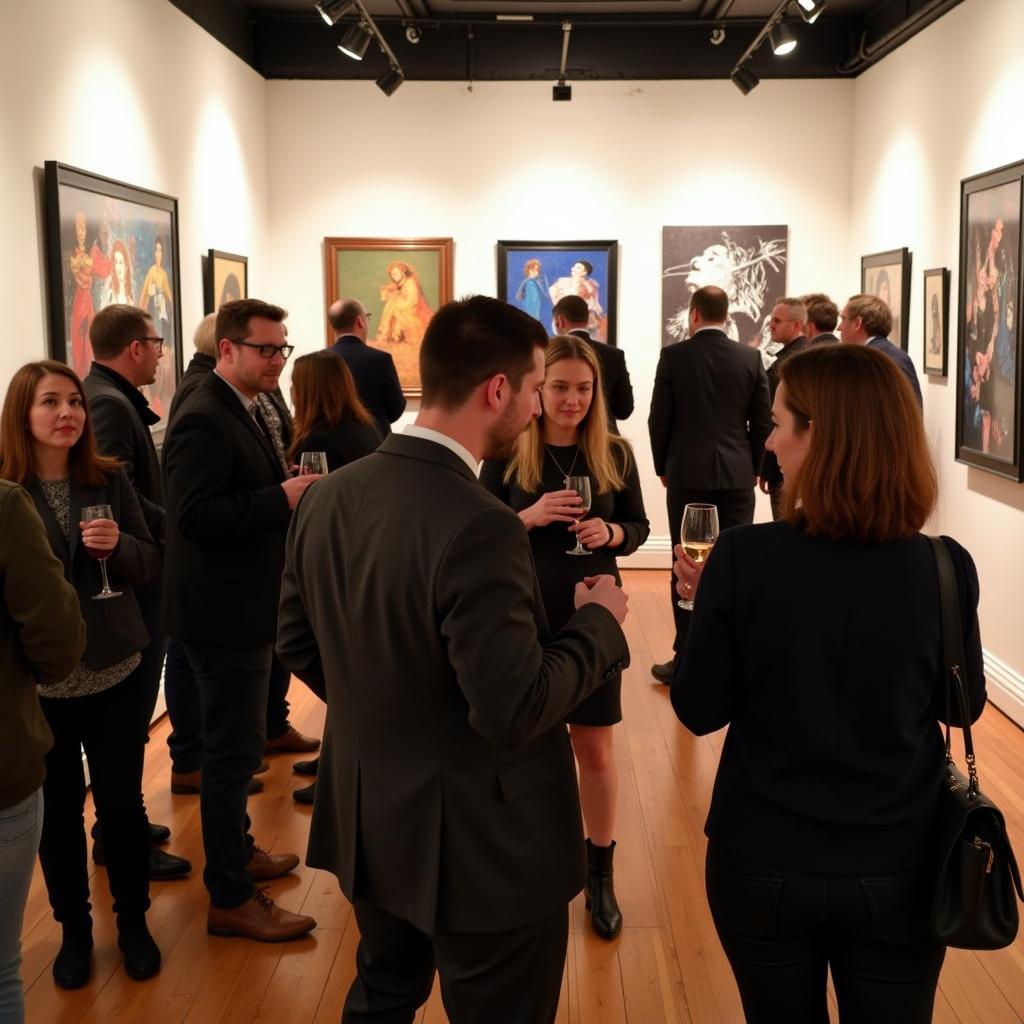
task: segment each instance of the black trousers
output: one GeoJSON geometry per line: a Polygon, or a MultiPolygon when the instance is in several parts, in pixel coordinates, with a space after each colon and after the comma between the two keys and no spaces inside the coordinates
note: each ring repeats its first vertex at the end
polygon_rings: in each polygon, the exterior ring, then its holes
{"type": "Polygon", "coordinates": [[[889,877],[832,877],[806,874],[748,864],[722,864],[710,851],[706,863],[706,889],[715,926],[736,978],[748,1024],[828,1024],[827,971],[831,968],[842,1024],[928,1024],[932,1019],[933,1003],[946,948],[932,940],[928,929],[930,889],[928,871],[889,877]]]}
{"type": "Polygon", "coordinates": [[[127,679],[101,693],[78,698],[41,698],[41,705],[54,736],[54,745],[46,758],[47,775],[44,784],[44,816],[39,858],[55,919],[73,928],[87,925],[90,911],[84,811],[86,788],[80,748],[84,746],[97,816],[103,827],[109,885],[120,922],[131,925],[141,920],[149,906],[148,856],[150,839],[141,794],[145,730],[142,726],[143,690],[136,670],[127,679]]]}
{"type": "Polygon", "coordinates": [[[412,1024],[417,1010],[429,997],[435,969],[439,972],[443,1003],[451,1024],[550,1024],[555,1020],[567,947],[568,907],[525,928],[499,933],[460,933],[440,930],[430,937],[405,921],[357,898],[354,908],[361,936],[356,956],[357,975],[346,998],[341,1024],[412,1024]]]}
{"type": "MultiPolygon", "coordinates": [[[[749,525],[754,521],[755,495],[753,488],[736,490],[712,490],[674,489],[670,486],[667,491],[667,502],[669,529],[672,545],[679,543],[681,525],[685,506],[691,503],[703,503],[717,505],[720,531],[739,525],[749,525]]],[[[670,594],[676,633],[673,647],[676,654],[681,653],[686,643],[691,612],[679,608],[674,575],[670,579],[670,594]]]]}

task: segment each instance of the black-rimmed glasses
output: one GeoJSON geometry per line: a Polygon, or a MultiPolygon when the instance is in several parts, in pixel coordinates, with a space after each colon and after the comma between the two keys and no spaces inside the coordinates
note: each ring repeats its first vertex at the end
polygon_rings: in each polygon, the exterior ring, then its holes
{"type": "Polygon", "coordinates": [[[261,358],[268,360],[279,354],[283,360],[287,361],[294,350],[295,346],[286,344],[281,346],[266,344],[257,344],[245,341],[232,342],[232,343],[257,350],[261,358]]]}
{"type": "Polygon", "coordinates": [[[159,336],[142,336],[136,340],[153,342],[157,351],[161,351],[164,343],[164,338],[159,336]]]}

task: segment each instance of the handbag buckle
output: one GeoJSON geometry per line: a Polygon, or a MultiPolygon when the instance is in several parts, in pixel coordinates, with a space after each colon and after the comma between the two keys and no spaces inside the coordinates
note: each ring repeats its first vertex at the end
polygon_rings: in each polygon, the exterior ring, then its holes
{"type": "Polygon", "coordinates": [[[973,839],[973,845],[980,850],[987,850],[987,858],[985,870],[985,874],[991,874],[994,862],[994,852],[991,845],[976,835],[973,839]]]}

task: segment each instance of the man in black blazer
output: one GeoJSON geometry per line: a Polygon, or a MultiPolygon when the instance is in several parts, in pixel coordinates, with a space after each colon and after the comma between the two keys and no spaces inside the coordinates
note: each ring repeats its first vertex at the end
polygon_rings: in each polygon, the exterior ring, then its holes
{"type": "Polygon", "coordinates": [[[891,311],[883,300],[873,295],[858,294],[850,297],[840,316],[839,332],[841,342],[845,344],[864,344],[883,352],[895,362],[909,382],[919,404],[923,408],[923,399],[916,369],[909,355],[887,338],[894,322],[891,311]]]}
{"type": "Polygon", "coordinates": [[[216,367],[198,386],[178,414],[163,446],[168,511],[164,611],[167,634],[181,641],[201,696],[203,758],[200,802],[206,867],[203,878],[211,896],[208,931],[275,942],[297,937],[315,927],[313,919],[285,912],[255,889],[253,882],[276,878],[299,864],[295,854],[269,855],[253,845],[246,808],[248,781],[261,762],[265,740],[267,691],[275,635],[284,541],[292,509],[316,476],[286,477],[256,400],[258,394],[273,392],[291,347],[286,343],[283,309],[252,298],[223,304],[217,314],[218,359],[216,367]]]}
{"type": "Polygon", "coordinates": [[[567,904],[584,885],[585,861],[576,778],[564,719],[575,706],[629,660],[622,629],[627,600],[608,575],[577,585],[574,618],[554,636],[549,635],[526,532],[517,516],[482,487],[475,476],[480,458],[508,458],[521,431],[538,412],[546,332],[536,320],[497,299],[477,296],[442,306],[427,329],[421,352],[423,403],[416,424],[314,486],[298,508],[288,535],[277,650],[284,663],[327,699],[327,717],[307,863],[334,872],[354,907],[361,938],[342,1021],[410,1020],[429,994],[436,965],[451,1023],[547,1024],[555,1019],[567,941],[567,904]]]}
{"type": "MultiPolygon", "coordinates": [[[[692,294],[689,310],[689,339],[662,349],[657,368],[648,423],[655,469],[667,491],[668,519],[672,543],[677,542],[686,503],[708,503],[717,505],[720,529],[753,522],[755,502],[754,488],[765,442],[772,428],[768,382],[759,351],[732,341],[723,329],[728,316],[728,297],[722,289],[708,285],[692,294]]],[[[666,685],[670,685],[678,658],[684,646],[690,613],[679,608],[670,584],[676,630],[673,659],[652,667],[653,676],[666,685]]]]}
{"type": "Polygon", "coordinates": [[[391,431],[391,424],[398,419],[405,410],[406,404],[393,359],[389,353],[370,347],[366,342],[369,325],[369,316],[359,302],[353,299],[338,300],[329,307],[327,316],[331,326],[338,334],[331,349],[344,359],[352,373],[360,399],[374,418],[382,436],[386,438],[391,431]]]}
{"type": "Polygon", "coordinates": [[[807,310],[806,333],[810,340],[811,345],[824,344],[836,344],[839,340],[834,333],[838,323],[839,311],[835,303],[825,293],[811,293],[800,297],[807,310]]]}
{"type": "Polygon", "coordinates": [[[613,432],[618,433],[617,420],[629,418],[634,409],[634,398],[624,353],[617,348],[591,338],[588,328],[589,309],[584,299],[574,295],[561,298],[553,308],[553,321],[557,333],[579,336],[590,343],[596,354],[601,368],[604,395],[608,416],[608,427],[613,432]]]}
{"type": "MultiPolygon", "coordinates": [[[[139,388],[154,383],[164,341],[156,335],[152,319],[142,310],[132,305],[113,304],[97,312],[88,330],[95,359],[83,384],[99,453],[116,458],[122,464],[133,487],[150,534],[158,546],[162,546],[164,531],[163,491],[159,461],[150,428],[160,421],[139,388]]],[[[161,582],[159,571],[150,582],[136,587],[135,595],[150,641],[142,647],[137,677],[142,690],[142,728],[147,734],[158,696],[166,646],[161,624],[161,582]]],[[[191,862],[153,847],[150,852],[150,878],[157,879],[177,878],[191,871],[191,862]]],[[[100,822],[93,827],[93,859],[102,865],[106,859],[100,822]]],[[[149,825],[153,843],[165,842],[171,832],[165,825],[149,825]]]]}

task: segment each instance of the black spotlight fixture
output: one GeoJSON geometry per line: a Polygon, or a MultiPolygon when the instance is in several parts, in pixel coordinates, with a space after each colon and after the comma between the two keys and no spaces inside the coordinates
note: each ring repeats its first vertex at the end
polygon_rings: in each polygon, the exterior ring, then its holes
{"type": "Polygon", "coordinates": [[[402,85],[405,79],[401,70],[394,66],[390,66],[376,81],[377,87],[381,89],[384,94],[389,97],[402,85]]]}
{"type": "Polygon", "coordinates": [[[770,33],[770,44],[775,56],[785,56],[794,51],[797,45],[797,41],[792,31],[785,22],[781,22],[773,27],[770,33]]]}
{"type": "Polygon", "coordinates": [[[801,15],[806,23],[812,24],[818,19],[825,9],[826,5],[825,0],[797,0],[797,4],[801,15]]]}
{"type": "Polygon", "coordinates": [[[336,25],[349,11],[352,5],[349,0],[320,0],[314,6],[325,22],[330,26],[336,25]]]}
{"type": "Polygon", "coordinates": [[[735,69],[730,76],[733,83],[745,96],[759,84],[760,80],[758,77],[749,67],[743,66],[735,69]]]}
{"type": "Polygon", "coordinates": [[[373,35],[366,23],[361,20],[357,23],[350,26],[343,37],[338,49],[347,56],[356,61],[362,61],[373,35]]]}

